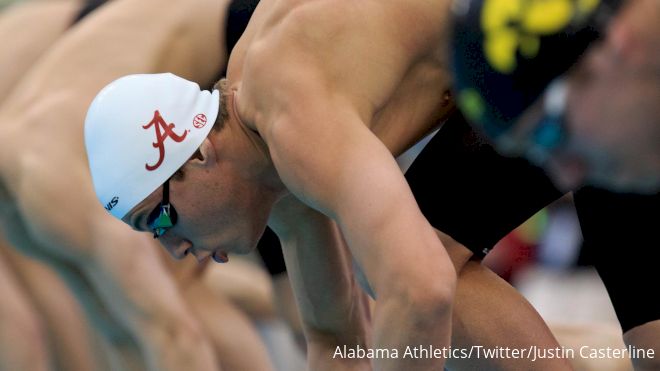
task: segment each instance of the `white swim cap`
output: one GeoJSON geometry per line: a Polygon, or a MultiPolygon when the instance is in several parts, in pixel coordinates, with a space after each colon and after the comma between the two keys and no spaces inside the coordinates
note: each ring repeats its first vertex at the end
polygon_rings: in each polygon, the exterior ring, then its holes
{"type": "Polygon", "coordinates": [[[211,130],[218,114],[220,94],[217,89],[212,92],[200,90],[199,85],[169,73],[131,75],[115,80],[100,91],[91,104],[85,120],[85,143],[95,191],[102,205],[114,216],[121,219],[134,207],[160,186],[180,168],[195,152],[211,130]]]}

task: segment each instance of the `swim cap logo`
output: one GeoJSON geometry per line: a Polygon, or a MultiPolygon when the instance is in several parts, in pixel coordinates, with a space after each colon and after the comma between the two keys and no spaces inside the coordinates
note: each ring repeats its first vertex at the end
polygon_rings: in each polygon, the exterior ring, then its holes
{"type": "Polygon", "coordinates": [[[115,196],[106,204],[105,208],[107,211],[111,211],[118,203],[119,199],[117,196],[115,196]]]}
{"type": "Polygon", "coordinates": [[[598,6],[601,0],[486,0],[481,15],[481,27],[485,35],[484,44],[484,53],[490,65],[497,71],[504,74],[512,73],[517,67],[516,57],[518,51],[525,58],[532,59],[538,54],[540,47],[540,37],[560,32],[572,22],[583,18],[598,6]]]}
{"type": "Polygon", "coordinates": [[[207,122],[207,117],[203,114],[197,114],[194,118],[193,122],[193,126],[198,129],[199,129],[205,126],[207,122]]]}
{"type": "Polygon", "coordinates": [[[167,124],[160,114],[158,110],[156,110],[152,119],[147,125],[141,126],[146,130],[152,127],[155,127],[156,138],[156,142],[152,143],[152,147],[159,149],[159,159],[154,165],[145,164],[145,168],[149,171],[156,170],[163,162],[165,155],[165,140],[169,137],[176,142],[181,142],[187,137],[187,130],[180,136],[173,131],[175,127],[174,123],[167,124]]]}

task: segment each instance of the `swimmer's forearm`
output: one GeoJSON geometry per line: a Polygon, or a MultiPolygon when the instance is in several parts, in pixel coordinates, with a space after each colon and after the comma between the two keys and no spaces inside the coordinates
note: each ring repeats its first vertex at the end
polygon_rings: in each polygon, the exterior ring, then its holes
{"type": "Polygon", "coordinates": [[[309,370],[370,370],[370,361],[353,359],[341,356],[337,351],[345,348],[367,347],[369,335],[369,317],[366,297],[355,281],[352,273],[350,257],[347,252],[337,226],[325,216],[299,202],[295,197],[288,197],[278,203],[271,214],[271,226],[280,237],[288,272],[303,324],[307,344],[308,366],[309,370]]]}
{"type": "Polygon", "coordinates": [[[404,294],[393,297],[378,299],[376,306],[374,322],[374,350],[385,356],[374,359],[374,369],[381,371],[409,370],[436,371],[442,371],[444,360],[431,357],[414,357],[414,350],[422,347],[427,349],[431,346],[435,349],[441,349],[449,346],[451,315],[451,304],[444,295],[435,295],[427,292],[423,297],[416,298],[408,297],[404,294]]]}
{"type": "Polygon", "coordinates": [[[373,349],[390,350],[390,356],[373,360],[377,370],[442,370],[444,359],[411,357],[406,351],[415,348],[431,346],[438,349],[449,346],[451,331],[451,314],[455,285],[455,272],[439,239],[423,217],[415,209],[405,207],[403,199],[383,213],[384,218],[372,217],[374,222],[365,222],[368,215],[355,210],[351,213],[340,217],[351,250],[362,267],[376,295],[373,349]]]}

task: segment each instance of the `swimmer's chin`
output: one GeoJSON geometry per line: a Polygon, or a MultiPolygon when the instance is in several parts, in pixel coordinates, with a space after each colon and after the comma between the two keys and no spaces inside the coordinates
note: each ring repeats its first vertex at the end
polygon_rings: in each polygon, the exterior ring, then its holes
{"type": "Polygon", "coordinates": [[[233,241],[233,243],[225,244],[212,250],[211,256],[214,261],[218,263],[224,263],[228,262],[228,254],[246,255],[251,253],[257,249],[258,243],[262,236],[260,235],[254,238],[241,239],[237,241],[233,241]]]}

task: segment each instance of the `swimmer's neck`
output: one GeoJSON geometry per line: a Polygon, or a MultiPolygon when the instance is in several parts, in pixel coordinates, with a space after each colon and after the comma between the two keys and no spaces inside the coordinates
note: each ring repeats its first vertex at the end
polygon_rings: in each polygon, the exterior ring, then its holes
{"type": "Polygon", "coordinates": [[[247,139],[249,146],[240,146],[242,152],[240,156],[231,156],[241,162],[242,167],[246,168],[259,183],[277,193],[280,193],[287,188],[283,185],[271,158],[269,148],[266,142],[255,126],[250,124],[252,120],[245,120],[245,113],[241,114],[238,98],[241,93],[236,89],[232,89],[227,101],[230,125],[234,126],[237,130],[233,132],[238,134],[242,139],[234,138],[242,141],[247,139]]]}

